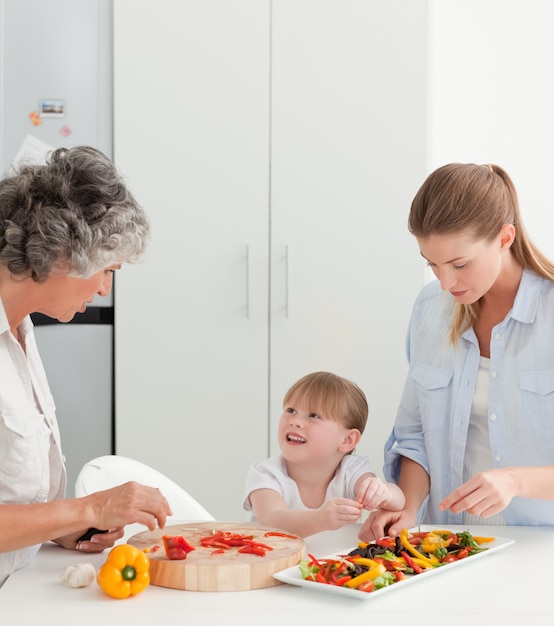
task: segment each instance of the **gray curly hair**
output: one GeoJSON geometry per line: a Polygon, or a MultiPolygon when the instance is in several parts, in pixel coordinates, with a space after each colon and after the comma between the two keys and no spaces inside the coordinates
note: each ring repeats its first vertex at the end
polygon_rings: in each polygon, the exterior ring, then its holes
{"type": "Polygon", "coordinates": [[[136,262],[141,258],[149,242],[150,228],[147,216],[126,187],[116,168],[107,156],[92,147],[79,146],[72,148],[58,148],[51,153],[45,165],[24,165],[0,181],[0,261],[13,275],[32,278],[36,282],[44,282],[54,270],[68,271],[69,276],[88,277],[100,270],[125,262],[136,262]]]}

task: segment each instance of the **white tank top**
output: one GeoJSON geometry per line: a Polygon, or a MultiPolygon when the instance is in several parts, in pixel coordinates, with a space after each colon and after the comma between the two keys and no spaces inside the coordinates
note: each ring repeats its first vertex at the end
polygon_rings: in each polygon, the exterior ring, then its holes
{"type": "MultiPolygon", "coordinates": [[[[475,392],[472,405],[467,437],[463,471],[463,477],[464,483],[477,473],[493,468],[492,454],[490,446],[488,406],[490,363],[489,359],[481,356],[475,392]]],[[[505,525],[505,521],[501,512],[487,519],[464,511],[463,518],[463,524],[484,525],[505,525]]]]}

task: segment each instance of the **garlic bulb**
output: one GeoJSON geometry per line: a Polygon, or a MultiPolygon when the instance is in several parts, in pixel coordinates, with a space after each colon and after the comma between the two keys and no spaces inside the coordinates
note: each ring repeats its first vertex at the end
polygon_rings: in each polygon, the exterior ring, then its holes
{"type": "Polygon", "coordinates": [[[90,563],[79,563],[68,566],[61,578],[64,583],[70,587],[77,588],[89,586],[95,579],[96,573],[95,567],[90,563]]]}

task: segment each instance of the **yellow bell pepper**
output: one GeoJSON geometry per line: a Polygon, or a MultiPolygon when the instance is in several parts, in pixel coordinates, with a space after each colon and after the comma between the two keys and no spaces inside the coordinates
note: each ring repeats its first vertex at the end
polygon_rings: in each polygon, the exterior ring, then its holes
{"type": "Polygon", "coordinates": [[[386,571],[386,569],[384,565],[380,563],[376,563],[372,568],[360,575],[353,578],[345,583],[344,582],[344,587],[353,588],[357,588],[361,584],[367,581],[373,580],[375,579],[386,571]]]}
{"type": "Polygon", "coordinates": [[[121,544],[112,548],[105,563],[100,568],[97,575],[97,583],[104,592],[110,596],[121,599],[141,593],[150,584],[150,561],[144,552],[129,544],[121,544]]]}

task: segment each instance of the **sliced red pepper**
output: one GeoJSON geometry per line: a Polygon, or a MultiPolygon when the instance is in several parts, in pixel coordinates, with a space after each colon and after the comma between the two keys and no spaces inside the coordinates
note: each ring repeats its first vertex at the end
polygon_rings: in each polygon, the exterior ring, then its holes
{"type": "Polygon", "coordinates": [[[377,539],[373,542],[377,545],[381,547],[390,548],[394,549],[395,547],[395,540],[392,538],[388,537],[384,537],[384,538],[377,539]]]}
{"type": "Polygon", "coordinates": [[[212,551],[211,554],[212,555],[224,554],[225,552],[225,550],[223,549],[216,549],[212,551]]]}
{"type": "Polygon", "coordinates": [[[281,532],[271,531],[269,531],[265,533],[266,538],[267,537],[274,536],[294,539],[298,539],[298,537],[294,535],[281,532]]]}
{"type": "Polygon", "coordinates": [[[401,555],[405,560],[408,566],[413,569],[416,574],[421,574],[424,570],[423,568],[413,561],[412,557],[406,552],[402,550],[401,555]]]}
{"type": "Polygon", "coordinates": [[[204,547],[209,547],[220,548],[228,550],[232,547],[227,544],[217,539],[215,540],[201,540],[201,545],[204,547]]]}
{"type": "Polygon", "coordinates": [[[318,582],[326,584],[330,584],[329,583],[320,572],[317,572],[315,575],[314,579],[317,583],[318,582]]]}
{"type": "Polygon", "coordinates": [[[266,550],[261,547],[256,546],[252,545],[246,545],[241,548],[239,548],[238,552],[240,553],[253,554],[260,556],[265,556],[266,554],[266,550]]]}
{"type": "Polygon", "coordinates": [[[344,562],[330,561],[327,567],[328,572],[329,570],[330,577],[336,577],[346,570],[346,565],[344,562]]]}
{"type": "Polygon", "coordinates": [[[182,560],[186,558],[187,553],[196,549],[188,543],[184,537],[179,535],[177,536],[164,535],[162,538],[167,558],[171,560],[182,560]]]}
{"type": "Polygon", "coordinates": [[[273,550],[273,548],[272,547],[262,543],[253,541],[249,539],[245,539],[242,545],[249,545],[255,547],[261,548],[265,550],[273,550]]]}
{"type": "Polygon", "coordinates": [[[331,578],[331,571],[333,566],[333,562],[328,562],[325,566],[322,571],[322,575],[326,578],[325,579],[329,581],[331,578]]]}
{"type": "Polygon", "coordinates": [[[352,577],[349,575],[344,575],[339,577],[334,581],[331,583],[337,586],[343,586],[347,581],[351,580],[352,577]]]}
{"type": "Polygon", "coordinates": [[[381,563],[388,571],[392,572],[406,568],[402,563],[396,560],[385,559],[380,557],[374,557],[373,560],[377,563],[381,563]]]}
{"type": "Polygon", "coordinates": [[[374,581],[370,580],[371,581],[366,581],[360,584],[357,588],[360,591],[366,592],[370,592],[374,591],[375,587],[375,585],[374,581]]]}

